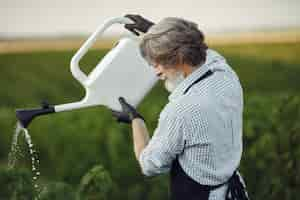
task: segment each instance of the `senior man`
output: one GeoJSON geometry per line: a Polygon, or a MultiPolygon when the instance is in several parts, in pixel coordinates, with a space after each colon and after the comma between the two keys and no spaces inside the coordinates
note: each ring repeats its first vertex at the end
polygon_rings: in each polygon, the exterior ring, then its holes
{"type": "Polygon", "coordinates": [[[241,159],[242,151],[242,125],[243,97],[242,88],[236,74],[223,57],[215,51],[208,48],[204,41],[204,36],[195,23],[179,18],[166,18],[155,24],[138,15],[125,15],[136,23],[124,25],[127,29],[138,35],[143,32],[140,48],[141,54],[148,63],[153,66],[158,77],[165,82],[166,89],[170,92],[169,101],[160,114],[157,128],[150,140],[148,131],[144,119],[133,106],[129,105],[123,97],[119,99],[123,109],[121,112],[113,111],[113,115],[121,122],[131,123],[133,135],[135,155],[141,167],[143,175],[151,176],[170,171],[170,200],[205,200],[248,199],[243,180],[237,170],[241,159]]]}

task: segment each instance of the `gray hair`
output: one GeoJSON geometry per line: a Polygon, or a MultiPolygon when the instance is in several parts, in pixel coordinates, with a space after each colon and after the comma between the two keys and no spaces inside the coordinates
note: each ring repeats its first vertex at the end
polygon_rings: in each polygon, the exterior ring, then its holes
{"type": "Polygon", "coordinates": [[[180,18],[169,17],[165,18],[158,23],[152,26],[148,31],[142,38],[140,45],[140,51],[145,60],[151,65],[156,64],[160,64],[166,67],[170,67],[175,66],[179,64],[187,64],[193,67],[198,66],[206,61],[206,51],[208,47],[204,42],[204,35],[198,28],[197,24],[180,18]]]}

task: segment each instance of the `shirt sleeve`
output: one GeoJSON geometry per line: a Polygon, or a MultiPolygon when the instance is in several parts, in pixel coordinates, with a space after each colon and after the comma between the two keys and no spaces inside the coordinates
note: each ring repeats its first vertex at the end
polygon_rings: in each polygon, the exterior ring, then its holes
{"type": "Polygon", "coordinates": [[[139,160],[140,165],[142,169],[143,174],[147,176],[151,176],[162,173],[165,173],[169,171],[173,160],[177,157],[176,156],[182,152],[184,147],[184,139],[183,133],[184,117],[174,112],[163,116],[161,114],[159,119],[157,128],[156,128],[152,137],[147,146],[143,150],[140,155],[139,160]]]}

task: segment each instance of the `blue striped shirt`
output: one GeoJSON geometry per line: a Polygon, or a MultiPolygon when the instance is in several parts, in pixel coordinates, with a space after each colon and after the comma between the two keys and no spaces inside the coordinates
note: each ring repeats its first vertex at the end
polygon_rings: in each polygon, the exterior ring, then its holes
{"type": "MultiPolygon", "coordinates": [[[[174,159],[178,157],[180,165],[186,173],[193,179],[201,184],[208,185],[216,185],[224,182],[228,180],[234,171],[239,165],[242,153],[242,125],[243,97],[242,88],[236,74],[228,64],[224,58],[214,50],[209,49],[207,52],[207,58],[205,63],[194,71],[183,80],[169,96],[169,101],[160,114],[158,124],[151,139],[140,155],[139,161],[144,175],[150,176],[162,173],[168,172],[174,159]],[[183,93],[192,83],[209,70],[214,72],[212,75],[192,86],[186,94],[183,93]]],[[[211,192],[209,200],[215,200],[224,199],[225,195],[226,185],[211,192]]]]}

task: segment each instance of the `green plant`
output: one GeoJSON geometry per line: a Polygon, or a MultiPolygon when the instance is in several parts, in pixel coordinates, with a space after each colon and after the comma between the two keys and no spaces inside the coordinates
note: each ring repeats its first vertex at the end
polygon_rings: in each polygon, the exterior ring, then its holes
{"type": "Polygon", "coordinates": [[[244,153],[242,160],[241,170],[246,178],[249,192],[256,199],[297,199],[298,194],[297,190],[300,186],[300,163],[299,159],[300,155],[300,100],[299,96],[285,95],[270,99],[259,97],[249,97],[246,105],[244,129],[245,138],[244,153]]]}
{"type": "Polygon", "coordinates": [[[69,185],[65,183],[59,182],[50,182],[52,183],[47,183],[47,184],[43,186],[43,188],[40,194],[39,200],[64,200],[62,199],[69,200],[75,200],[76,198],[76,194],[72,187],[69,185]]]}
{"type": "Polygon", "coordinates": [[[96,165],[98,166],[95,166],[84,175],[81,180],[79,188],[79,193],[80,199],[89,200],[105,200],[109,199],[109,196],[112,190],[113,184],[112,180],[109,174],[101,165],[96,165]]]}
{"type": "Polygon", "coordinates": [[[0,168],[0,199],[7,200],[30,200],[34,199],[35,193],[32,183],[31,174],[31,172],[25,169],[14,169],[0,168]]]}

